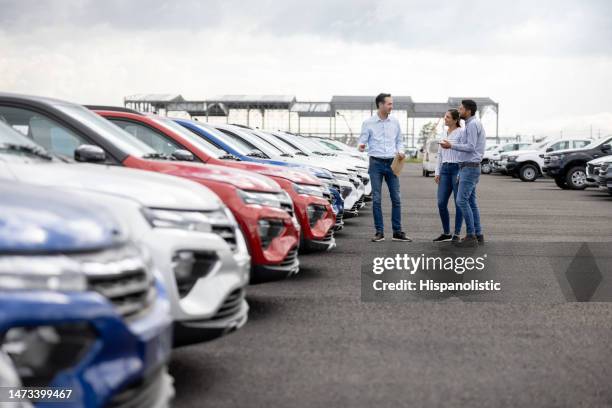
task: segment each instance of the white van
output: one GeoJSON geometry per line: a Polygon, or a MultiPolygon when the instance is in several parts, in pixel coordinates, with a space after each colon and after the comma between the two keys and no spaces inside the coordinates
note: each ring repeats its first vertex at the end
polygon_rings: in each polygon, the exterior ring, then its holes
{"type": "Polygon", "coordinates": [[[422,174],[425,177],[427,177],[434,173],[437,165],[439,144],[439,139],[429,139],[425,144],[423,149],[422,174]]]}

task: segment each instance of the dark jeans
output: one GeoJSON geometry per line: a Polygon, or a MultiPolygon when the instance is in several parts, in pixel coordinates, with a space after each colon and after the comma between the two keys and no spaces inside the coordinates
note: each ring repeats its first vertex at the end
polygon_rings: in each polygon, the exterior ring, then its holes
{"type": "Polygon", "coordinates": [[[399,179],[392,171],[391,166],[393,159],[379,159],[370,157],[369,162],[369,173],[372,190],[372,205],[375,228],[376,232],[384,233],[384,227],[381,200],[382,202],[381,192],[383,179],[386,181],[389,191],[392,204],[392,226],[393,232],[401,232],[401,209],[399,179]]]}
{"type": "Polygon", "coordinates": [[[466,224],[466,231],[467,235],[478,235],[482,234],[479,209],[477,204],[476,189],[479,179],[481,170],[480,167],[461,167],[459,173],[459,183],[457,195],[457,205],[461,210],[464,219],[466,224]]]}
{"type": "Polygon", "coordinates": [[[450,234],[450,216],[448,208],[448,204],[451,193],[453,194],[455,203],[455,218],[454,235],[460,235],[462,220],[463,222],[461,211],[457,204],[458,179],[459,169],[459,163],[443,163],[439,175],[440,177],[437,192],[437,203],[444,234],[450,234]]]}

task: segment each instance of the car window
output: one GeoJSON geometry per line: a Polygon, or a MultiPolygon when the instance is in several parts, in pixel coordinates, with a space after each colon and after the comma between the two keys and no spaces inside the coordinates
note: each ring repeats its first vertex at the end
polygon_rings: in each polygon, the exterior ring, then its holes
{"type": "Polygon", "coordinates": [[[111,122],[120,127],[125,131],[136,137],[137,139],[151,147],[158,153],[170,155],[178,149],[182,149],[182,147],[150,128],[142,124],[126,120],[114,118],[108,118],[111,122]]]}
{"type": "Polygon", "coordinates": [[[508,144],[503,146],[500,152],[506,152],[510,151],[515,150],[515,144],[508,144]]]}
{"type": "Polygon", "coordinates": [[[569,141],[560,141],[558,142],[553,144],[551,147],[553,150],[554,151],[560,150],[569,149],[569,141]]]}
{"type": "Polygon", "coordinates": [[[590,142],[590,140],[576,140],[574,141],[573,142],[574,148],[581,148],[589,144],[590,142]]]}
{"type": "Polygon", "coordinates": [[[89,142],[75,132],[67,128],[56,121],[46,116],[34,111],[22,108],[4,106],[0,106],[0,115],[7,124],[50,152],[72,158],[77,147],[83,144],[89,144],[89,142]]]}

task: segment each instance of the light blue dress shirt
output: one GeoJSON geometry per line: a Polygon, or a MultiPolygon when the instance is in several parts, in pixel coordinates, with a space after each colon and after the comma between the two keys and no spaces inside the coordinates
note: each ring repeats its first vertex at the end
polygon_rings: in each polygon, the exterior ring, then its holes
{"type": "Polygon", "coordinates": [[[486,142],[486,134],[480,121],[473,116],[472,116],[465,121],[465,126],[456,142],[451,144],[451,149],[459,151],[458,162],[481,162],[484,153],[486,142]]]}
{"type": "Polygon", "coordinates": [[[395,118],[390,116],[385,119],[381,119],[377,113],[363,122],[358,144],[366,144],[369,156],[380,158],[394,158],[397,153],[404,153],[403,143],[399,121],[395,118]]]}

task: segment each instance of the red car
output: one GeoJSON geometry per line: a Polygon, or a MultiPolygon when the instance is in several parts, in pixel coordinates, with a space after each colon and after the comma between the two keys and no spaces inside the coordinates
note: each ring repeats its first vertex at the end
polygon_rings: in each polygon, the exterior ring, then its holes
{"type": "Polygon", "coordinates": [[[152,147],[159,153],[171,154],[177,150],[185,150],[192,153],[195,161],[209,164],[220,165],[262,174],[272,178],[290,195],[294,205],[295,215],[301,226],[301,244],[300,249],[313,250],[328,250],[335,247],[335,239],[333,233],[336,218],[329,200],[325,198],[323,185],[317,178],[305,172],[277,166],[232,160],[226,153],[204,139],[193,134],[169,118],[152,115],[147,115],[122,108],[101,107],[93,111],[114,123],[152,147]]]}
{"type": "MultiPolygon", "coordinates": [[[[53,153],[79,161],[118,165],[168,174],[186,178],[204,185],[216,193],[232,212],[239,224],[249,247],[252,265],[252,281],[261,281],[283,277],[299,272],[299,262],[297,254],[299,243],[299,225],[283,206],[291,206],[291,199],[271,178],[227,167],[182,161],[177,157],[161,155],[140,140],[80,105],[49,98],[10,94],[3,94],[0,98],[1,116],[15,127],[25,126],[35,139],[53,153]]],[[[229,241],[235,239],[234,235],[219,231],[229,241]]],[[[190,156],[189,152],[181,152],[190,156]]]]}

